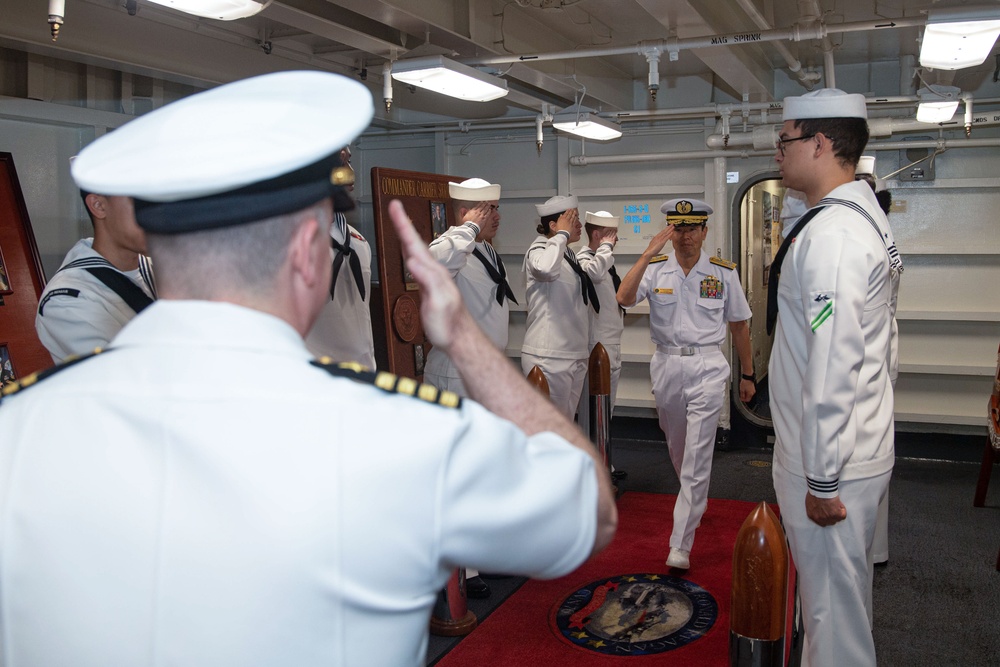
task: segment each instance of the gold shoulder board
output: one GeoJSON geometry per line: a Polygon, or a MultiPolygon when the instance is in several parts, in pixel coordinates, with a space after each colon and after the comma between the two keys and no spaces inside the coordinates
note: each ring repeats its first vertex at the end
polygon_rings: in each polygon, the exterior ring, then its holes
{"type": "Polygon", "coordinates": [[[453,392],[440,390],[432,385],[420,383],[411,378],[401,377],[385,372],[376,372],[358,363],[338,363],[326,356],[309,362],[313,365],[325,370],[333,376],[345,378],[373,385],[386,392],[407,395],[426,402],[449,408],[457,408],[461,406],[462,398],[453,392]]]}
{"type": "Polygon", "coordinates": [[[59,372],[104,352],[105,350],[98,348],[92,352],[84,355],[69,357],[61,363],[45,370],[30,374],[3,387],[0,391],[0,399],[10,396],[53,376],[59,372]]]}
{"type": "Polygon", "coordinates": [[[735,262],[729,261],[716,256],[712,256],[709,261],[713,264],[721,266],[731,270],[735,269],[737,265],[735,262]]]}
{"type": "Polygon", "coordinates": [[[650,260],[650,264],[663,262],[668,260],[670,256],[666,255],[660,255],[656,256],[650,260]]]}

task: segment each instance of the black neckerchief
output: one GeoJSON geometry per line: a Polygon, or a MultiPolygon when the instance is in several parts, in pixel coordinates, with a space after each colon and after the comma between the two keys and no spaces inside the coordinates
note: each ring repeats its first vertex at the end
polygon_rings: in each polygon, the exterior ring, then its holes
{"type": "Polygon", "coordinates": [[[768,295],[766,329],[768,335],[772,335],[777,320],[778,310],[778,285],[782,263],[792,243],[797,235],[813,217],[826,207],[821,206],[807,211],[798,221],[781,245],[770,267],[768,278],[768,295]]]}

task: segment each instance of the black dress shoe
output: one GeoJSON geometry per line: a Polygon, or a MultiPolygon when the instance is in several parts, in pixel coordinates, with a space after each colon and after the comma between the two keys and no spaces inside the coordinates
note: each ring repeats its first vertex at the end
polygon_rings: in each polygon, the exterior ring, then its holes
{"type": "Polygon", "coordinates": [[[614,481],[618,481],[626,479],[628,475],[627,471],[620,470],[616,470],[611,472],[611,476],[614,481]]]}
{"type": "Polygon", "coordinates": [[[500,580],[512,578],[513,575],[502,574],[498,573],[484,573],[482,572],[478,575],[483,579],[496,580],[500,580]]]}
{"type": "Polygon", "coordinates": [[[466,579],[466,593],[468,598],[477,599],[485,599],[489,597],[491,592],[489,585],[479,576],[466,579]]]}

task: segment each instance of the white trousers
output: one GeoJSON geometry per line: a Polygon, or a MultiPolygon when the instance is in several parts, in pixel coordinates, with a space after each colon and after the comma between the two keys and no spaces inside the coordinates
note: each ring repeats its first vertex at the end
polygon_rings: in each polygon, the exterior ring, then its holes
{"type": "Polygon", "coordinates": [[[784,527],[797,573],[804,629],[806,637],[803,664],[812,667],[875,667],[876,661],[871,619],[872,562],[871,551],[879,500],[887,491],[891,472],[869,478],[839,482],[839,496],[847,511],[847,518],[831,526],[821,528],[806,516],[805,499],[808,488],[805,478],[792,474],[776,463],[773,469],[773,479],[784,527]]]}
{"type": "Polygon", "coordinates": [[[549,397],[554,406],[573,422],[582,392],[588,368],[588,359],[560,359],[541,357],[522,352],[521,361],[522,370],[526,376],[536,364],[543,371],[549,386],[549,397]]]}
{"type": "Polygon", "coordinates": [[[887,492],[879,504],[878,509],[875,534],[872,549],[873,563],[883,563],[888,561],[889,557],[888,532],[889,497],[887,492]]]}
{"type": "Polygon", "coordinates": [[[674,507],[670,547],[690,551],[693,545],[695,532],[706,509],[717,425],[724,402],[726,383],[729,377],[729,366],[723,354],[718,350],[704,354],[688,356],[670,355],[657,351],[652,358],[650,369],[660,426],[665,435],[672,464],[681,485],[674,507]]]}
{"type": "Polygon", "coordinates": [[[442,375],[438,375],[429,371],[425,371],[423,378],[424,383],[433,385],[439,389],[450,391],[464,397],[468,395],[465,388],[464,383],[460,378],[447,377],[442,375]]]}

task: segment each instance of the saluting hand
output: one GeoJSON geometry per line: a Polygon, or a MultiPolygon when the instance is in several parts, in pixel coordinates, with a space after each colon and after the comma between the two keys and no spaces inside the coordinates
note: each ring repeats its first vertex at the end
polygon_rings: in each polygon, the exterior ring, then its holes
{"type": "Polygon", "coordinates": [[[474,222],[481,230],[480,234],[476,237],[476,242],[483,241],[483,233],[489,223],[492,212],[492,208],[490,204],[486,202],[480,202],[466,213],[464,222],[474,222]]]}
{"type": "Polygon", "coordinates": [[[664,229],[657,233],[650,241],[643,255],[650,256],[659,255],[667,242],[671,240],[674,236],[674,225],[666,225],[664,229]]]}
{"type": "Polygon", "coordinates": [[[577,209],[571,209],[562,213],[553,225],[553,232],[564,231],[572,235],[574,223],[578,220],[579,215],[577,209]]]}
{"type": "Polygon", "coordinates": [[[464,327],[476,326],[464,305],[460,294],[448,271],[430,255],[427,244],[413,226],[400,200],[393,200],[389,205],[389,214],[401,242],[402,253],[408,269],[421,289],[421,318],[425,332],[431,343],[447,351],[464,327]]]}

